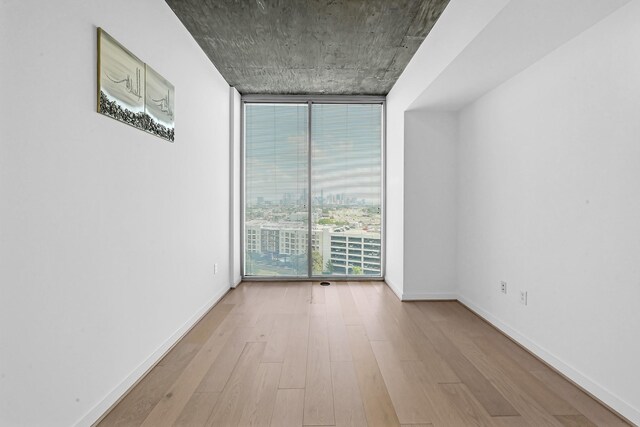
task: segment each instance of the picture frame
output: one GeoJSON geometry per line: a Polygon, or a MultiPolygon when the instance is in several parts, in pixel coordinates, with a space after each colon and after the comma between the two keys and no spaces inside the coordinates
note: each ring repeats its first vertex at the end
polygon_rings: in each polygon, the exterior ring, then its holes
{"type": "Polygon", "coordinates": [[[145,131],[173,143],[175,133],[174,110],[175,88],[169,81],[127,49],[99,26],[97,30],[98,50],[97,81],[97,112],[134,127],[145,131]]]}
{"type": "Polygon", "coordinates": [[[147,64],[145,67],[145,112],[148,117],[148,125],[146,130],[155,135],[173,142],[174,126],[174,105],[175,89],[173,85],[147,64]]]}

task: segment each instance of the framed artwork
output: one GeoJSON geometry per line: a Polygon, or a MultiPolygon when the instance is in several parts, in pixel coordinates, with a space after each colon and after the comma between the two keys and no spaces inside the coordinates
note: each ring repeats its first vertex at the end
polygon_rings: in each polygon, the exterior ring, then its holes
{"type": "Polygon", "coordinates": [[[135,127],[172,142],[174,141],[174,100],[175,90],[173,85],[128,50],[101,28],[98,28],[98,78],[97,111],[102,114],[135,127]]]}
{"type": "Polygon", "coordinates": [[[147,131],[155,135],[170,141],[174,141],[174,86],[154,70],[151,66],[146,65],[145,110],[149,120],[147,131]]]}
{"type": "Polygon", "coordinates": [[[98,30],[98,112],[138,128],[144,129],[145,101],[144,97],[145,85],[145,64],[99,27],[98,30]]]}

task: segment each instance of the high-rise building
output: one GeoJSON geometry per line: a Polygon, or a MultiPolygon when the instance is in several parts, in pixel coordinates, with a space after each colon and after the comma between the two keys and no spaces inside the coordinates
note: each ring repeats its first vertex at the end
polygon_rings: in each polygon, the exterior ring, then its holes
{"type": "Polygon", "coordinates": [[[381,273],[381,241],[380,234],[376,233],[371,233],[361,230],[350,230],[342,232],[333,232],[329,233],[329,238],[328,251],[323,253],[323,259],[330,262],[333,274],[366,275],[374,275],[379,276],[381,273]]]}

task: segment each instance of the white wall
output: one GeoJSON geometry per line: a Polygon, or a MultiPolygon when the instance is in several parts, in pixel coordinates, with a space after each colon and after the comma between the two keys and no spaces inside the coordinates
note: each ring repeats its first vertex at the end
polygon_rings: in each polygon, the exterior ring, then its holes
{"type": "Polygon", "coordinates": [[[387,137],[385,166],[386,170],[385,191],[386,204],[385,215],[385,279],[387,283],[401,299],[403,290],[404,258],[404,108],[401,104],[397,106],[387,98],[386,131],[387,137]]]}
{"type": "MultiPolygon", "coordinates": [[[[456,111],[473,101],[526,68],[630,1],[631,0],[510,0],[493,18],[464,48],[414,101],[411,105],[410,109],[440,109],[456,111]]],[[[468,26],[468,23],[459,19],[451,26],[457,30],[468,26]]],[[[449,39],[444,39],[440,44],[440,49],[452,43],[449,39]]],[[[461,3],[452,0],[451,4],[460,7],[461,3]]]]}
{"type": "Polygon", "coordinates": [[[405,149],[404,196],[404,227],[406,231],[404,238],[404,284],[402,294],[402,300],[421,299],[456,299],[456,293],[456,199],[456,175],[457,117],[456,113],[421,111],[409,111],[405,115],[404,145],[405,149]]]}
{"type": "Polygon", "coordinates": [[[633,1],[460,112],[459,179],[458,275],[460,299],[634,422],[640,424],[640,368],[640,311],[637,306],[640,299],[640,63],[640,0],[633,1]],[[518,304],[519,290],[528,290],[528,306],[518,304]],[[508,295],[501,295],[498,286],[500,280],[508,281],[508,295]]]}
{"type": "Polygon", "coordinates": [[[1,1],[0,50],[1,135],[0,156],[0,426],[64,426],[91,423],[144,372],[171,343],[229,287],[229,217],[229,87],[163,0],[72,1],[41,2],[5,0],[1,1]],[[96,113],[96,25],[102,27],[176,86],[176,143],[170,143],[96,113]],[[214,277],[213,264],[218,263],[218,274],[214,277]]]}
{"type": "Polygon", "coordinates": [[[405,113],[417,97],[430,86],[443,71],[485,27],[510,0],[487,0],[480,2],[473,0],[452,0],[449,4],[388,95],[386,107],[387,122],[386,173],[386,264],[385,279],[398,295],[402,297],[405,280],[404,240],[406,235],[412,232],[404,227],[405,205],[405,113]]]}
{"type": "Polygon", "coordinates": [[[229,126],[230,132],[230,144],[229,148],[230,152],[230,216],[229,214],[230,222],[229,230],[232,230],[230,237],[230,258],[231,262],[230,273],[230,285],[235,288],[241,281],[241,217],[241,125],[242,109],[241,95],[235,88],[231,87],[230,92],[229,106],[230,118],[229,126]]]}

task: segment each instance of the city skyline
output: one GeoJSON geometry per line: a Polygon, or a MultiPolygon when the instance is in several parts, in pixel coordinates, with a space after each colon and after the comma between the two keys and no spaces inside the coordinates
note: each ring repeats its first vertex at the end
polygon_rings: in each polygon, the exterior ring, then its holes
{"type": "MultiPolygon", "coordinates": [[[[379,202],[382,183],[382,142],[381,121],[382,107],[378,104],[349,105],[333,104],[314,104],[312,110],[313,116],[311,134],[311,186],[314,197],[322,191],[326,194],[345,193],[350,199],[363,200],[367,203],[379,202]]],[[[294,199],[300,199],[309,186],[308,108],[307,104],[246,104],[245,109],[245,195],[247,201],[256,202],[258,197],[272,201],[281,200],[285,193],[295,194],[294,199]]]]}

